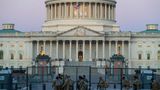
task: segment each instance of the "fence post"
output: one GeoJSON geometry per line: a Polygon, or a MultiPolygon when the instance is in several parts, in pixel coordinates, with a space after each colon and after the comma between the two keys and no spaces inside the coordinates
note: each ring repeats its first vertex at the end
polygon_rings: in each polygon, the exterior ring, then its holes
{"type": "Polygon", "coordinates": [[[29,89],[30,90],[32,90],[32,84],[30,82],[29,89]]]}
{"type": "Polygon", "coordinates": [[[76,67],[76,90],[77,90],[77,79],[78,81],[77,77],[78,78],[77,74],[78,76],[78,67],[76,67]]]}
{"type": "Polygon", "coordinates": [[[120,68],[121,74],[120,81],[121,79],[121,90],[122,90],[122,82],[123,72],[123,68],[120,68]]]}
{"type": "Polygon", "coordinates": [[[89,90],[91,90],[91,65],[89,68],[89,90]]]}
{"type": "Polygon", "coordinates": [[[26,84],[27,90],[28,90],[28,68],[27,66],[26,73],[26,84]]]}
{"type": "Polygon", "coordinates": [[[18,90],[18,86],[16,82],[15,86],[15,90],[18,90]]]}
{"type": "Polygon", "coordinates": [[[46,90],[46,84],[43,83],[43,90],[46,90]]]}

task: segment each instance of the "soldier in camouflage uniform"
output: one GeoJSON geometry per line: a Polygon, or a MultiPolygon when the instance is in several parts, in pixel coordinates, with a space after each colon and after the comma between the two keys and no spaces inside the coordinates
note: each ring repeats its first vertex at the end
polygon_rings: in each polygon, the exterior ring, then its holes
{"type": "Polygon", "coordinates": [[[80,90],[86,90],[87,89],[87,85],[86,85],[85,81],[82,76],[79,76],[79,80],[77,82],[77,89],[80,90]]]}
{"type": "Polygon", "coordinates": [[[66,75],[64,79],[65,79],[63,85],[62,86],[63,90],[72,90],[72,83],[73,81],[69,78],[71,77],[66,75]]]}
{"type": "Polygon", "coordinates": [[[134,90],[140,90],[141,88],[141,83],[139,79],[138,80],[138,76],[134,76],[133,89],[134,90]]]}
{"type": "Polygon", "coordinates": [[[106,87],[107,89],[109,85],[108,84],[105,80],[104,81],[102,77],[99,77],[99,81],[97,87],[97,89],[102,90],[106,90],[106,87]]]}
{"type": "Polygon", "coordinates": [[[152,90],[160,90],[160,85],[158,81],[157,80],[153,80],[152,85],[152,90]]]}
{"type": "Polygon", "coordinates": [[[123,77],[122,80],[122,86],[124,89],[125,90],[129,90],[130,88],[130,84],[129,80],[125,79],[125,77],[123,77]]]}

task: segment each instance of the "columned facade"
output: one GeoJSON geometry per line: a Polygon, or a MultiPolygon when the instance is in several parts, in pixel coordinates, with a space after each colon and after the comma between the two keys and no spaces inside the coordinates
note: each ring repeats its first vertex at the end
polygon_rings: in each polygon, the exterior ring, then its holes
{"type": "Polygon", "coordinates": [[[102,19],[111,20],[115,20],[115,3],[107,3],[107,2],[105,3],[101,2],[103,3],[97,2],[66,2],[52,3],[48,2],[46,6],[47,10],[47,20],[62,19],[67,18],[65,19],[72,18],[90,19],[92,14],[95,13],[94,18],[91,19],[102,19]],[[92,10],[92,8],[93,6],[95,10],[92,10]]]}
{"type": "MultiPolygon", "coordinates": [[[[126,57],[128,60],[130,56],[130,48],[131,46],[130,41],[116,40],[58,40],[54,41],[50,40],[51,41],[39,40],[41,41],[36,41],[36,43],[33,43],[33,46],[36,45],[37,49],[33,49],[33,52],[36,52],[37,56],[41,50],[41,49],[46,52],[48,52],[45,50],[48,50],[47,48],[49,48],[49,51],[48,54],[51,58],[51,59],[56,60],[54,59],[58,60],[61,59],[66,60],[68,59],[70,61],[78,61],[80,60],[79,55],[80,50],[82,53],[83,60],[81,61],[90,61],[104,59],[108,59],[114,54],[118,54],[125,55],[126,57]],[[126,50],[124,46],[127,46],[128,50],[129,51],[124,51],[126,50]],[[123,53],[125,53],[128,52],[128,56],[127,56],[123,53]],[[51,54],[54,53],[55,55],[51,54]],[[59,42],[63,41],[62,42],[62,43],[59,42]],[[55,42],[55,44],[52,43],[55,42]],[[61,55],[58,54],[61,53],[61,55]],[[41,44],[42,42],[42,46],[41,44]],[[67,43],[68,42],[70,43],[67,43]],[[37,51],[34,51],[35,50],[37,51]],[[70,56],[67,56],[68,55],[70,56]]],[[[34,56],[36,56],[35,54],[34,56]]]]}
{"type": "Polygon", "coordinates": [[[42,31],[66,31],[71,29],[75,27],[76,26],[83,26],[87,28],[89,28],[93,30],[106,31],[119,31],[119,27],[116,23],[115,15],[115,11],[116,1],[105,0],[103,1],[92,1],[88,0],[80,1],[75,1],[69,0],[71,1],[51,0],[47,0],[46,3],[46,7],[47,11],[46,20],[44,24],[43,25],[42,31]],[[78,23],[73,23],[76,22],[78,23]],[[101,22],[102,21],[104,22],[101,22]]]}

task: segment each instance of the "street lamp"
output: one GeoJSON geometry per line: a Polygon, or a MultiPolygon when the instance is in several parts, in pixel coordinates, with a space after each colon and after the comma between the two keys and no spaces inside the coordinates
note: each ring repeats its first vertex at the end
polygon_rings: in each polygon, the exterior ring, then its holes
{"type": "Polygon", "coordinates": [[[128,59],[126,59],[125,62],[125,73],[128,78],[128,59]]]}

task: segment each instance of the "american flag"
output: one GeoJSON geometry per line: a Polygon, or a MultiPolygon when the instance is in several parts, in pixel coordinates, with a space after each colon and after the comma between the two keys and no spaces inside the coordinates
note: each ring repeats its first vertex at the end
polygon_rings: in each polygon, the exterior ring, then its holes
{"type": "Polygon", "coordinates": [[[77,2],[74,4],[74,8],[76,9],[79,9],[80,4],[77,2]]]}

